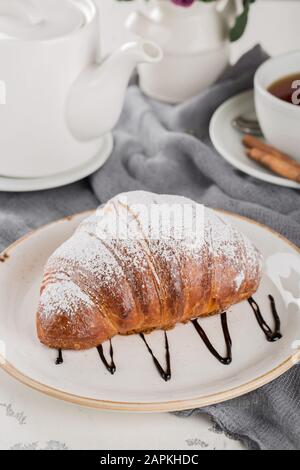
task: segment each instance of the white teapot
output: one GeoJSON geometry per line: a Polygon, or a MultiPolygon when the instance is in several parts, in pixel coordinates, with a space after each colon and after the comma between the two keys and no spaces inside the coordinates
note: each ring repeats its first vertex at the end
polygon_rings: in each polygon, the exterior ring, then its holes
{"type": "Polygon", "coordinates": [[[169,0],[153,0],[149,2],[150,10],[149,14],[139,11],[133,12],[128,18],[126,24],[127,28],[139,37],[150,40],[155,40],[161,47],[165,55],[161,63],[151,68],[143,65],[139,68],[141,89],[150,96],[171,103],[178,103],[195,95],[214,83],[229,63],[229,30],[234,24],[237,16],[243,12],[243,0],[219,0],[211,2],[196,1],[192,6],[185,8],[176,5],[169,0]]]}
{"type": "Polygon", "coordinates": [[[155,63],[162,59],[161,49],[153,43],[146,40],[127,44],[104,60],[101,59],[99,11],[92,0],[0,0],[0,149],[1,153],[0,166],[0,175],[9,177],[30,178],[50,176],[75,169],[97,154],[104,134],[110,131],[116,123],[120,115],[127,84],[133,69],[140,62],[155,63]]]}

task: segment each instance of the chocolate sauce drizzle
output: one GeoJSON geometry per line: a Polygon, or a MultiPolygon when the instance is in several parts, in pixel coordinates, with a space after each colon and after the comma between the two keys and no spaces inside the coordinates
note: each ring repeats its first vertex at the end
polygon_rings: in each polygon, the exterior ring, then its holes
{"type": "Polygon", "coordinates": [[[218,353],[210,341],[208,337],[203,329],[199,324],[197,319],[191,321],[197,332],[202,339],[204,343],[213,356],[223,365],[230,365],[232,362],[232,342],[228,327],[227,317],[227,313],[222,313],[221,318],[221,323],[227,350],[227,356],[223,357],[218,353]]]}
{"type": "MultiPolygon", "coordinates": [[[[227,313],[225,312],[221,314],[221,323],[227,350],[227,354],[226,357],[222,357],[214,347],[203,329],[200,325],[197,319],[191,321],[197,332],[212,355],[223,365],[228,365],[232,363],[232,341],[228,326],[227,313]]],[[[275,324],[274,332],[264,319],[259,306],[255,300],[251,297],[248,300],[259,325],[266,337],[267,341],[272,342],[276,342],[282,338],[280,318],[277,311],[275,301],[272,295],[268,295],[275,324]]],[[[164,331],[165,341],[165,349],[166,353],[165,357],[166,361],[166,369],[164,370],[157,358],[155,356],[144,335],[141,332],[140,336],[153,360],[153,361],[158,372],[164,381],[170,381],[172,376],[171,369],[171,364],[169,344],[167,333],[164,331]]],[[[107,360],[104,353],[102,344],[98,346],[97,350],[102,361],[107,370],[113,375],[116,371],[116,366],[114,362],[114,354],[111,339],[109,352],[110,356],[110,364],[107,360]]],[[[59,365],[64,362],[61,348],[59,349],[57,358],[55,364],[59,365]]]]}
{"type": "Polygon", "coordinates": [[[63,364],[64,360],[63,359],[62,351],[60,348],[58,351],[58,356],[55,362],[56,365],[60,365],[63,364]]]}
{"type": "Polygon", "coordinates": [[[146,340],[144,334],[140,334],[140,336],[145,344],[149,353],[150,353],[156,368],[163,380],[167,382],[167,381],[171,380],[171,375],[172,377],[171,371],[170,352],[168,339],[166,331],[164,334],[165,338],[166,361],[166,370],[163,369],[163,368],[155,356],[152,350],[146,340]]]}
{"type": "Polygon", "coordinates": [[[261,312],[260,308],[256,302],[251,296],[248,301],[256,317],[258,323],[260,327],[264,333],[268,342],[276,342],[282,338],[281,329],[281,323],[280,318],[278,314],[273,296],[269,295],[269,301],[270,299],[272,313],[275,323],[275,328],[273,332],[269,326],[265,321],[261,312]]]}
{"type": "Polygon", "coordinates": [[[108,370],[113,376],[116,371],[116,366],[114,362],[114,356],[112,342],[110,339],[110,348],[109,352],[111,360],[109,364],[107,360],[105,357],[102,344],[97,347],[97,350],[102,361],[107,370],[108,370]]]}

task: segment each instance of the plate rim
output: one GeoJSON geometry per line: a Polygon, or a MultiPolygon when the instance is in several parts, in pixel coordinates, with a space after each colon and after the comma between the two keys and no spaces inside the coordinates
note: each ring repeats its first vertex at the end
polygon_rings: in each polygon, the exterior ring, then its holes
{"type": "Polygon", "coordinates": [[[230,152],[223,148],[216,137],[215,128],[220,116],[229,105],[238,100],[247,97],[247,95],[254,96],[254,89],[250,89],[237,94],[229,98],[220,105],[214,112],[209,125],[209,134],[213,145],[221,157],[231,165],[243,173],[262,181],[279,186],[294,189],[300,189],[300,184],[291,180],[275,175],[265,173],[259,170],[259,164],[257,168],[250,168],[242,162],[233,157],[230,152]]]}
{"type": "MultiPolygon", "coordinates": [[[[16,380],[32,389],[40,392],[48,396],[74,404],[91,408],[112,411],[139,412],[164,412],[179,411],[209,406],[230,400],[239,397],[256,390],[278,378],[289,370],[295,365],[294,358],[299,353],[295,352],[290,357],[273,369],[247,383],[241,385],[225,391],[189,399],[173,400],[157,402],[128,402],[104,400],[100,400],[69,393],[49,386],[35,380],[24,374],[3,358],[0,361],[0,368],[16,380]]],[[[21,244],[26,240],[40,232],[58,224],[71,221],[75,218],[85,217],[94,212],[94,208],[56,220],[31,231],[20,238],[10,245],[0,253],[0,257],[6,254],[11,254],[17,246],[21,244]]],[[[250,223],[266,230],[289,245],[300,255],[300,248],[281,234],[267,226],[250,218],[228,211],[221,209],[212,209],[218,212],[250,223]]]]}

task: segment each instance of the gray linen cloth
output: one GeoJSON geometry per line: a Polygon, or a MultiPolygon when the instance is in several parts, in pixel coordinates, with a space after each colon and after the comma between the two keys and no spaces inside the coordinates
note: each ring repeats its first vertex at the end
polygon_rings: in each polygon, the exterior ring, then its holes
{"type": "MultiPolygon", "coordinates": [[[[257,47],[242,58],[236,66],[229,68],[218,83],[198,96],[178,106],[170,106],[147,99],[135,84],[129,87],[123,113],[115,132],[115,146],[113,154],[104,167],[88,179],[66,187],[37,193],[18,194],[0,193],[0,248],[4,248],[29,230],[60,217],[95,207],[120,192],[131,190],[147,190],[160,193],[181,194],[213,207],[223,208],[252,218],[273,228],[300,246],[300,191],[274,186],[244,175],[225,162],[211,146],[208,129],[210,118],[218,106],[228,98],[253,86],[253,76],[256,69],[267,58],[262,50],[257,47]]],[[[205,413],[211,416],[219,428],[234,438],[242,440],[249,449],[300,449],[300,369],[298,365],[294,369],[273,383],[253,393],[231,401],[204,409],[179,414],[186,417],[192,414],[205,413]]]]}

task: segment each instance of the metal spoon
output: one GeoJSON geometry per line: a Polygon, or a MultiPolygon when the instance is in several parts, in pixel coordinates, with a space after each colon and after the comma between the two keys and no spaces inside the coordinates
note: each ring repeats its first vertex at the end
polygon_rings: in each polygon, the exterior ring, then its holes
{"type": "Polygon", "coordinates": [[[261,137],[263,134],[258,121],[257,120],[255,115],[253,113],[253,117],[249,115],[243,115],[239,116],[232,121],[232,125],[235,129],[244,134],[250,134],[254,136],[261,137]]]}

